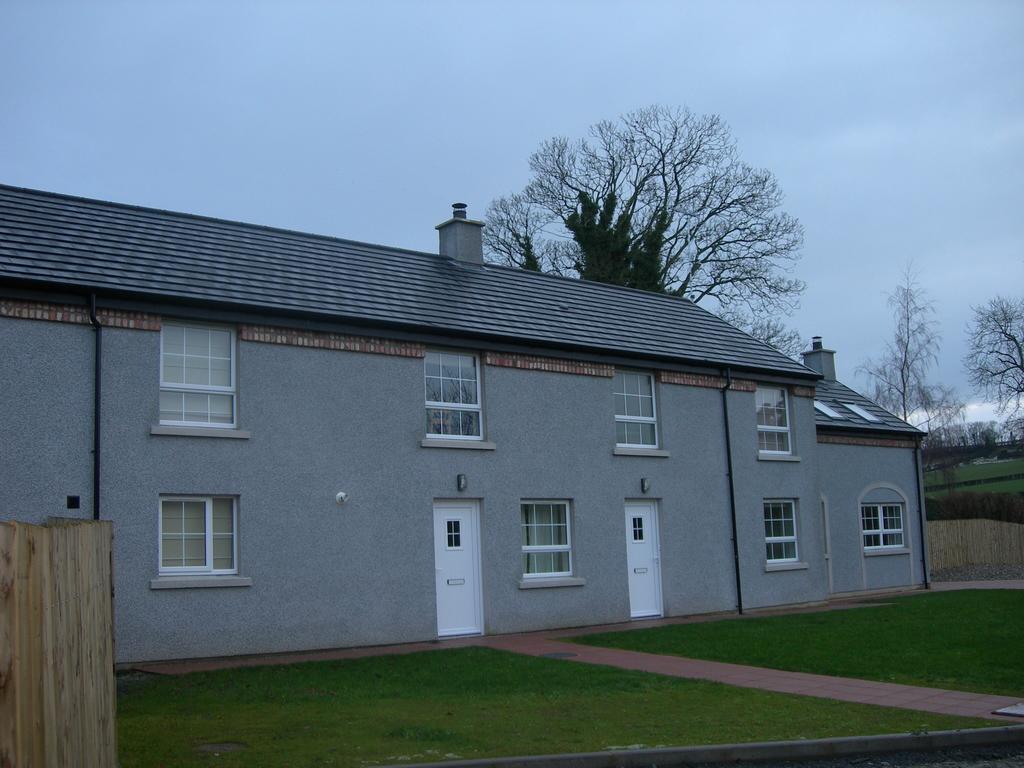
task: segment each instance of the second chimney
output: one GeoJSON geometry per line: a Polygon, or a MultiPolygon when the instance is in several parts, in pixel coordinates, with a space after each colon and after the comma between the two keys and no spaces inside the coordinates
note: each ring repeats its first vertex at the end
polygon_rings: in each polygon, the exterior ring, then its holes
{"type": "Polygon", "coordinates": [[[453,203],[452,217],[436,227],[439,233],[439,252],[442,256],[468,263],[483,264],[483,254],[482,231],[485,226],[483,222],[467,219],[466,203],[453,203]]]}
{"type": "Polygon", "coordinates": [[[835,351],[823,348],[822,337],[815,335],[812,339],[812,346],[810,350],[801,353],[802,361],[804,365],[821,374],[826,381],[836,381],[835,356],[835,351]]]}

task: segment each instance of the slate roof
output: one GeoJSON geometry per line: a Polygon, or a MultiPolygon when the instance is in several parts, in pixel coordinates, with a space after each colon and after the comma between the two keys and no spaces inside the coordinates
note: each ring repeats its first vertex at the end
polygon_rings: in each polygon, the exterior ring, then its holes
{"type": "Polygon", "coordinates": [[[838,429],[868,432],[900,432],[912,436],[920,436],[924,433],[884,409],[876,403],[838,381],[822,379],[815,383],[816,400],[825,404],[842,417],[838,419],[832,418],[815,409],[816,426],[838,429]],[[878,421],[873,422],[858,415],[842,404],[853,403],[876,417],[878,421]]]}
{"type": "Polygon", "coordinates": [[[315,315],[323,319],[468,336],[761,371],[803,378],[817,378],[817,374],[684,299],[493,265],[469,265],[432,254],[254,225],[0,185],[0,279],[24,281],[55,287],[204,302],[267,313],[315,315]]]}

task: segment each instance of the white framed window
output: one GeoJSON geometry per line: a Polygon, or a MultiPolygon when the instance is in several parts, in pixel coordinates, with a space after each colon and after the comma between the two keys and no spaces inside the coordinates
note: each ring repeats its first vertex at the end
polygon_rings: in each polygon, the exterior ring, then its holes
{"type": "Polygon", "coordinates": [[[522,566],[524,578],[569,576],[572,572],[571,555],[571,538],[569,505],[568,501],[523,501],[521,505],[522,533],[522,566]]]}
{"type": "Polygon", "coordinates": [[[766,499],[763,503],[763,511],[765,535],[766,559],[768,563],[794,562],[798,559],[797,536],[795,513],[795,504],[794,500],[774,499],[766,499]]]}
{"type": "Polygon", "coordinates": [[[161,424],[170,425],[230,428],[235,426],[235,335],[232,329],[202,325],[171,323],[162,324],[161,332],[159,412],[161,424]]]}
{"type": "Polygon", "coordinates": [[[656,404],[653,375],[626,371],[616,371],[613,382],[616,426],[616,444],[621,447],[651,448],[658,445],[656,404]]]}
{"type": "Polygon", "coordinates": [[[847,402],[843,402],[842,405],[853,413],[870,422],[880,422],[879,418],[859,405],[847,402]]]}
{"type": "Polygon", "coordinates": [[[231,497],[166,497],[160,498],[159,523],[159,574],[237,574],[237,511],[235,499],[231,497]]]}
{"type": "Polygon", "coordinates": [[[791,454],[790,431],[788,413],[788,401],[786,389],[777,387],[758,387],[756,391],[756,405],[758,436],[758,448],[761,453],[776,454],[791,454]]]}
{"type": "Polygon", "coordinates": [[[904,548],[903,511],[903,503],[870,503],[861,505],[861,516],[863,540],[864,549],[904,548]]]}
{"type": "Polygon", "coordinates": [[[424,361],[424,373],[427,437],[472,440],[482,440],[482,416],[478,356],[470,354],[434,351],[427,351],[424,361]]]}

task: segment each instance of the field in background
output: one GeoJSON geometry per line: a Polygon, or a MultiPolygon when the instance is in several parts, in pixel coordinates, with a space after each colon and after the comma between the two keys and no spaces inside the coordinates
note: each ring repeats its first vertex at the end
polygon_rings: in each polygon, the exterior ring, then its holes
{"type": "Polygon", "coordinates": [[[1012,459],[1012,460],[989,463],[964,465],[954,468],[951,473],[940,471],[933,471],[925,474],[924,479],[927,496],[942,497],[948,493],[949,489],[936,489],[932,486],[945,485],[951,481],[957,483],[976,481],[989,481],[973,485],[957,487],[953,490],[965,492],[1024,493],[1024,478],[999,480],[1009,475],[1024,475],[1024,459],[1012,459]]]}

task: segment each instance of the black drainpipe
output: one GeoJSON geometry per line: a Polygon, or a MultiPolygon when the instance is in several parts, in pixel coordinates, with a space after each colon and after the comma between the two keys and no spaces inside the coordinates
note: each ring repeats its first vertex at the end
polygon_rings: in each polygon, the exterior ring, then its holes
{"type": "Polygon", "coordinates": [[[743,615],[743,607],[740,564],[737,533],[737,518],[731,446],[731,433],[728,406],[728,392],[731,387],[732,381],[731,368],[725,368],[726,385],[721,389],[722,397],[723,416],[725,429],[725,444],[727,456],[727,472],[729,483],[729,492],[731,512],[732,541],[737,602],[737,612],[743,615]]]}
{"type": "Polygon", "coordinates": [[[94,350],[94,369],[93,428],[93,520],[100,520],[100,514],[101,422],[102,341],[102,328],[96,313],[96,297],[94,293],[89,296],[89,319],[95,333],[94,350]]]}
{"type": "Polygon", "coordinates": [[[924,580],[924,589],[930,589],[930,584],[926,556],[926,539],[925,532],[926,520],[924,512],[924,502],[920,461],[920,456],[921,452],[920,441],[918,441],[914,451],[916,480],[917,486],[917,498],[919,529],[922,571],[924,580]]]}

